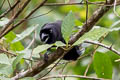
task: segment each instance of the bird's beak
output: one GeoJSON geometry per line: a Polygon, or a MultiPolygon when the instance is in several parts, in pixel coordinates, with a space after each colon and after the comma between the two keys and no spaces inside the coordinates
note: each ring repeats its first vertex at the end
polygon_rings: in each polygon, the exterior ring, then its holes
{"type": "Polygon", "coordinates": [[[47,35],[43,33],[41,35],[41,39],[44,39],[47,35]]]}
{"type": "Polygon", "coordinates": [[[45,44],[48,40],[49,38],[49,35],[44,33],[42,33],[41,36],[41,38],[45,44]]]}

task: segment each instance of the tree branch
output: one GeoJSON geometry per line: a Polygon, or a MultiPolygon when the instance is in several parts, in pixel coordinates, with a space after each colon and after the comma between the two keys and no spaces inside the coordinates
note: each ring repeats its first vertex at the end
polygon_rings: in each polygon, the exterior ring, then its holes
{"type": "Polygon", "coordinates": [[[92,77],[77,75],[56,75],[52,76],[48,76],[38,80],[44,80],[54,78],[58,78],[71,77],[84,79],[95,80],[103,80],[105,79],[92,77]]]}
{"type": "Polygon", "coordinates": [[[120,52],[114,49],[113,47],[109,46],[106,45],[98,42],[92,41],[83,41],[86,43],[95,44],[93,45],[98,45],[107,49],[111,51],[120,56],[120,52]]]}
{"type": "MultiPolygon", "coordinates": [[[[81,3],[77,3],[73,2],[75,3],[47,3],[43,5],[46,6],[60,6],[73,5],[85,5],[87,3],[83,3],[79,2],[81,3]]],[[[114,4],[108,4],[105,2],[88,2],[88,5],[92,5],[105,6],[114,6],[114,4]]],[[[120,1],[117,1],[116,5],[120,5],[120,1]]]]}

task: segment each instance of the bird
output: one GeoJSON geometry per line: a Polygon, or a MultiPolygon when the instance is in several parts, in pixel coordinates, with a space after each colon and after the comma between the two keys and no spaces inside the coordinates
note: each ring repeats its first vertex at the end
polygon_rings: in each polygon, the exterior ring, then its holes
{"type": "MultiPolygon", "coordinates": [[[[43,43],[48,44],[52,44],[56,42],[56,41],[60,41],[64,43],[65,45],[66,43],[63,37],[61,30],[62,21],[61,20],[57,20],[59,21],[51,22],[47,23],[42,26],[40,32],[39,36],[40,34],[40,39],[43,43]]],[[[80,50],[78,45],[74,46],[73,47],[73,48],[66,53],[63,57],[62,59],[65,60],[69,60],[67,61],[71,60],[74,61],[78,59],[78,58],[82,53],[82,51],[80,50]]],[[[50,49],[49,47],[48,52],[50,49]]],[[[47,53],[44,54],[47,55],[47,53]]]]}

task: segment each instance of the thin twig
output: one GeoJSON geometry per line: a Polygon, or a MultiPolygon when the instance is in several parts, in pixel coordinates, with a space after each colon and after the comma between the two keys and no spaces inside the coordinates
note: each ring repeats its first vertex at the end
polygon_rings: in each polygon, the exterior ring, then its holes
{"type": "Polygon", "coordinates": [[[111,51],[120,56],[120,52],[114,49],[113,46],[111,49],[111,46],[108,46],[104,44],[98,42],[92,41],[85,41],[85,43],[88,43],[101,46],[111,51]]]}
{"type": "Polygon", "coordinates": [[[26,19],[27,20],[29,20],[40,17],[41,16],[48,14],[53,11],[53,9],[47,12],[36,16],[26,19]]]}
{"type": "Polygon", "coordinates": [[[60,73],[61,74],[62,74],[65,68],[68,64],[70,62],[66,62],[63,67],[60,73]]]}
{"type": "Polygon", "coordinates": [[[44,5],[45,2],[46,4],[47,0],[44,0],[43,2],[30,12],[24,19],[20,21],[15,25],[12,27],[14,28],[22,23],[27,19],[35,12],[41,7],[44,5]]]}
{"type": "Polygon", "coordinates": [[[91,64],[92,64],[93,60],[93,57],[96,52],[96,51],[98,47],[98,46],[99,45],[95,46],[95,48],[92,52],[91,57],[92,55],[92,58],[89,63],[84,73],[84,76],[86,76],[91,64]]]}
{"type": "Polygon", "coordinates": [[[116,16],[120,18],[119,14],[116,12],[116,6],[117,2],[118,1],[114,0],[114,4],[113,11],[116,16]]]}
{"type": "MultiPolygon", "coordinates": [[[[85,5],[87,3],[83,3],[79,2],[80,3],[47,3],[43,5],[46,6],[59,6],[72,5],[85,5]]],[[[104,2],[88,2],[88,4],[95,4],[100,5],[104,5],[104,2]]]]}
{"type": "Polygon", "coordinates": [[[4,16],[14,9],[18,4],[20,1],[21,0],[17,0],[15,4],[12,6],[10,7],[12,8],[10,8],[6,11],[0,15],[0,18],[4,17],[4,16]]]}
{"type": "Polygon", "coordinates": [[[54,78],[58,78],[71,77],[83,79],[96,80],[105,80],[101,78],[99,78],[91,77],[79,75],[53,75],[55,76],[50,76],[44,77],[41,79],[38,80],[44,80],[54,78]]]}
{"type": "MultiPolygon", "coordinates": [[[[27,49],[31,47],[29,46],[32,46],[32,43],[34,47],[35,40],[37,35],[37,31],[35,29],[34,34],[34,36],[32,41],[31,42],[28,46],[27,49]]],[[[30,58],[31,60],[32,58],[33,52],[33,48],[32,47],[32,52],[30,58]]]]}
{"type": "Polygon", "coordinates": [[[30,71],[32,71],[32,69],[28,69],[30,70],[27,70],[23,72],[20,73],[14,77],[11,78],[11,80],[17,80],[22,77],[27,73],[30,71]]]}
{"type": "Polygon", "coordinates": [[[1,49],[0,48],[0,52],[6,53],[12,56],[17,56],[17,55],[5,50],[1,49]]]}
{"type": "MultiPolygon", "coordinates": [[[[79,2],[81,3],[47,3],[43,5],[46,6],[60,6],[71,5],[69,6],[74,5],[85,5],[87,3],[83,3],[79,2]]],[[[114,6],[114,4],[106,4],[106,2],[89,2],[88,0],[88,5],[92,5],[105,6],[114,6]]],[[[120,1],[119,0],[116,4],[116,5],[120,5],[120,1]]]]}
{"type": "Polygon", "coordinates": [[[87,26],[88,14],[88,0],[86,0],[86,26],[87,26]]]}
{"type": "Polygon", "coordinates": [[[11,8],[11,5],[9,0],[7,0],[8,3],[10,8],[11,8]]]}
{"type": "Polygon", "coordinates": [[[32,40],[26,48],[25,47],[26,50],[30,48],[34,42],[36,37],[36,29],[34,32],[34,36],[32,40]]]}
{"type": "Polygon", "coordinates": [[[0,10],[1,10],[6,0],[3,0],[2,5],[1,3],[0,10]]]}
{"type": "Polygon", "coordinates": [[[38,80],[44,77],[50,73],[58,64],[61,60],[63,58],[59,59],[58,61],[48,72],[38,79],[38,80]]]}
{"type": "Polygon", "coordinates": [[[17,20],[23,20],[27,21],[33,19],[46,15],[53,11],[55,9],[53,9],[49,10],[49,11],[39,15],[31,17],[27,19],[14,19],[14,21],[17,20]]]}

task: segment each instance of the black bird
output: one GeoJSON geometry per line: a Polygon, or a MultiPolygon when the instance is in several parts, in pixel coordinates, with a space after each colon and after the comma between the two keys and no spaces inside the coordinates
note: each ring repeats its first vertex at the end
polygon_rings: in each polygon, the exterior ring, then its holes
{"type": "MultiPolygon", "coordinates": [[[[43,25],[40,31],[40,37],[41,41],[47,44],[52,44],[56,42],[57,41],[63,41],[61,42],[66,43],[63,37],[62,38],[61,27],[62,21],[58,21],[51,23],[47,23],[43,25]]],[[[77,59],[81,54],[82,53],[79,48],[79,46],[74,46],[71,50],[66,53],[63,57],[64,60],[77,60],[77,59]]]]}

